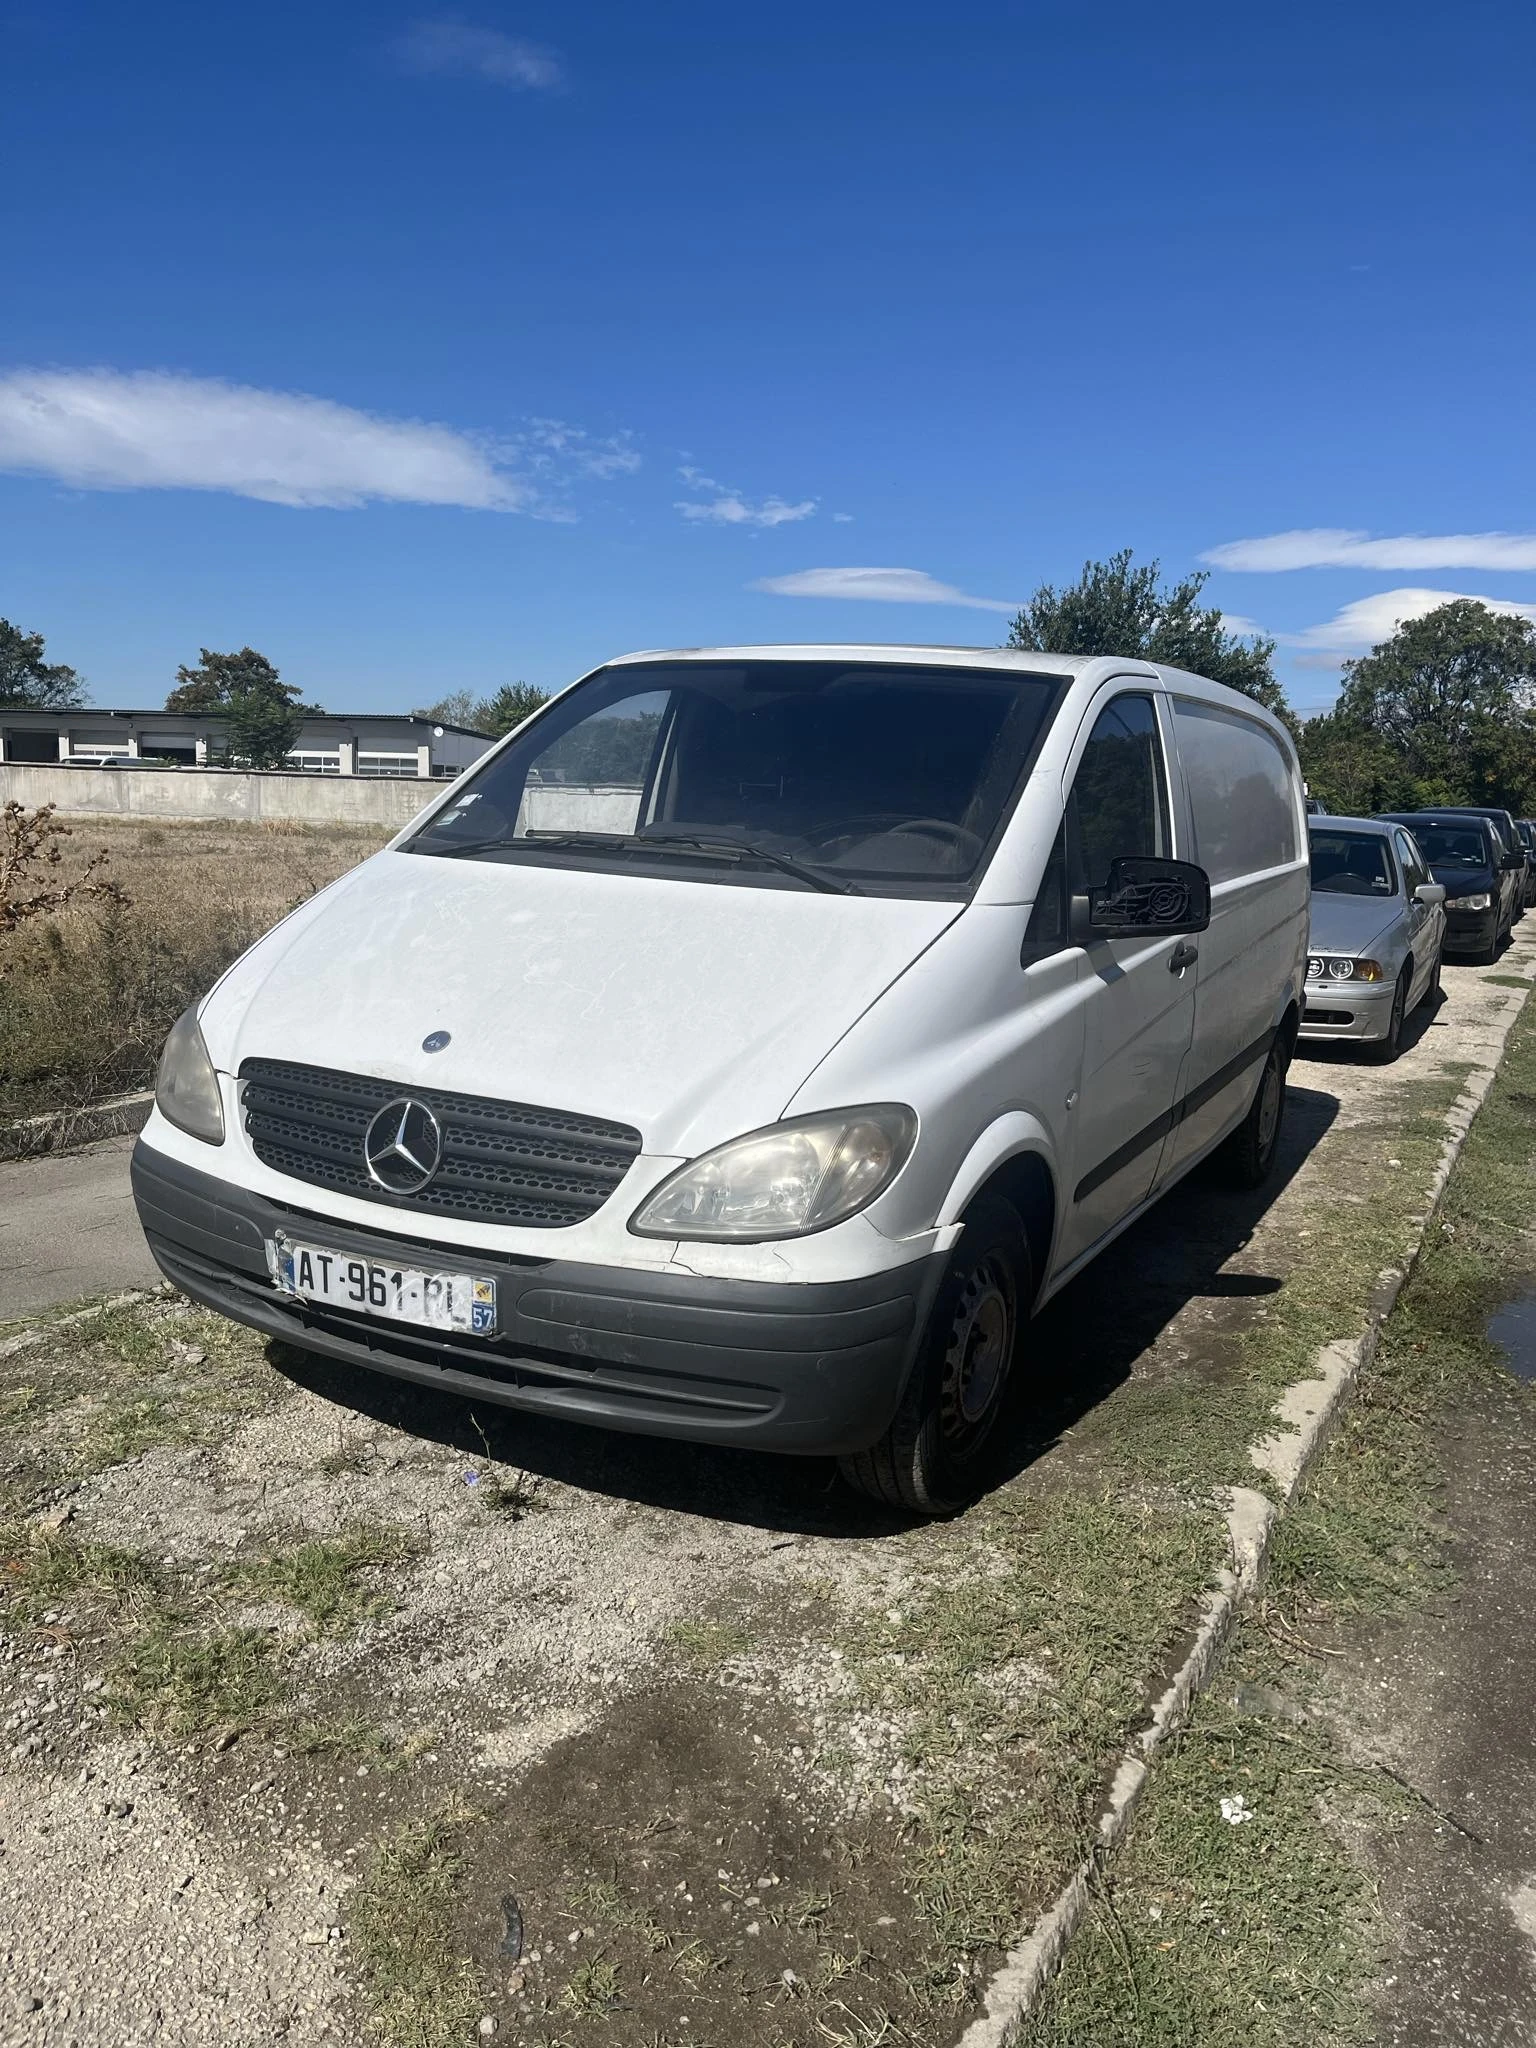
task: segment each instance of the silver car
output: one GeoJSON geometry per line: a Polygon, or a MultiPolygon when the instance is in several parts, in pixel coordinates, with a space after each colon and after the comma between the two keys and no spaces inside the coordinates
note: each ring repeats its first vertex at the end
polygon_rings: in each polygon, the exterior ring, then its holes
{"type": "Polygon", "coordinates": [[[1445,886],[1435,883],[1409,830],[1393,822],[1326,815],[1309,818],[1312,887],[1309,955],[1301,1038],[1367,1041],[1373,1057],[1387,1063],[1397,1057],[1406,1016],[1438,991],[1445,926],[1445,886]]]}

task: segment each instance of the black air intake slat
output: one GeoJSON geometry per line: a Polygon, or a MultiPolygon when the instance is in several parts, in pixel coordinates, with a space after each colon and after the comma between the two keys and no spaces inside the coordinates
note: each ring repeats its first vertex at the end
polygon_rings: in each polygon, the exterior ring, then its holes
{"type": "Polygon", "coordinates": [[[621,1182],[641,1148],[641,1135],[631,1127],[539,1107],[398,1084],[294,1063],[249,1058],[240,1066],[246,1131],[258,1159],[282,1175],[396,1207],[463,1216],[489,1223],[553,1228],[572,1225],[593,1214],[621,1182]],[[372,1181],[363,1158],[363,1138],[377,1110],[406,1093],[433,1110],[443,1132],[443,1154],[438,1173],[426,1187],[411,1196],[393,1194],[372,1181]]]}

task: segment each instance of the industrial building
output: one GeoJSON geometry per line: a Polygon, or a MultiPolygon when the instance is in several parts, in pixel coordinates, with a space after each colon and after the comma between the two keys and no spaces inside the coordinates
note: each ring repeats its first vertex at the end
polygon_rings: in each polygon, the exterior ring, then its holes
{"type": "MultiPolygon", "coordinates": [[[[88,707],[63,711],[0,706],[0,763],[96,765],[140,761],[187,767],[221,766],[228,760],[227,719],[218,712],[194,713],[88,707]]],[[[297,743],[284,764],[288,771],[319,775],[406,779],[448,778],[459,774],[495,743],[491,736],[414,714],[305,714],[297,743]]]]}

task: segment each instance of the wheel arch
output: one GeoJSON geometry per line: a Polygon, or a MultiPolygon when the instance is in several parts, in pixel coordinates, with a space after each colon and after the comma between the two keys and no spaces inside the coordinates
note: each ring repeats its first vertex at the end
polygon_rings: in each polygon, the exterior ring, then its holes
{"type": "Polygon", "coordinates": [[[1002,1117],[977,1139],[956,1175],[937,1220],[942,1228],[959,1223],[981,1198],[996,1196],[1008,1202],[1022,1218],[1030,1251],[1033,1286],[1037,1294],[1049,1271],[1058,1218],[1057,1185],[1048,1135],[1038,1120],[1021,1111],[1002,1117]]]}

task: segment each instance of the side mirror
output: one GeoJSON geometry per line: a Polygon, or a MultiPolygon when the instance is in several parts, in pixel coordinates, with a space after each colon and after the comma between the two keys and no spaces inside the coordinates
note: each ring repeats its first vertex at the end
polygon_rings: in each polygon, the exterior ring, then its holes
{"type": "Polygon", "coordinates": [[[1446,886],[1436,883],[1425,883],[1416,886],[1414,893],[1417,900],[1431,907],[1442,906],[1448,896],[1446,886]]]}
{"type": "Polygon", "coordinates": [[[1501,864],[1504,871],[1520,871],[1526,866],[1526,857],[1523,851],[1506,855],[1501,864]]]}
{"type": "Polygon", "coordinates": [[[1203,932],[1210,923],[1210,882],[1205,870],[1191,863],[1155,857],[1123,857],[1112,860],[1106,885],[1072,898],[1074,942],[1164,934],[1173,936],[1203,932]]]}

